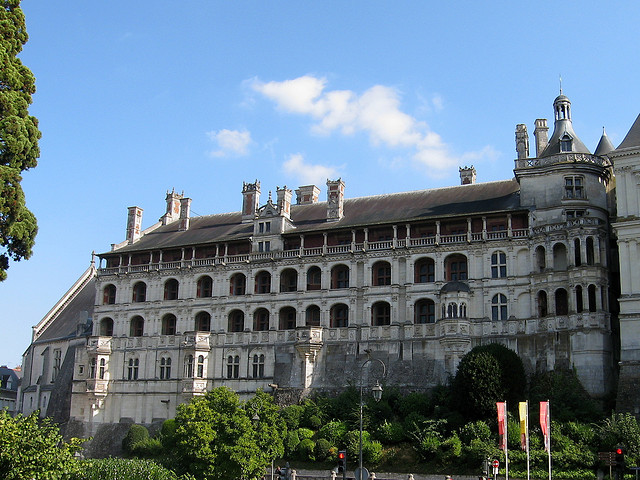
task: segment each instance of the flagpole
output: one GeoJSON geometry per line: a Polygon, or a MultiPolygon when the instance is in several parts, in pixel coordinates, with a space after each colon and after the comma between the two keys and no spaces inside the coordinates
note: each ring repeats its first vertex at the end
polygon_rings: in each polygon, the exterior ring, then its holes
{"type": "Polygon", "coordinates": [[[547,402],[547,411],[548,433],[548,449],[547,447],[548,453],[548,472],[549,480],[551,480],[551,434],[550,427],[551,429],[550,416],[550,403],[548,399],[547,402]]]}
{"type": "Polygon", "coordinates": [[[505,436],[504,440],[505,462],[505,480],[509,480],[509,472],[508,449],[508,415],[507,404],[506,399],[504,403],[505,407],[505,421],[504,432],[505,436]]]}
{"type": "Polygon", "coordinates": [[[529,436],[529,432],[528,409],[528,400],[525,402],[526,406],[525,426],[526,432],[526,443],[527,465],[527,480],[530,480],[530,459],[529,436]]]}

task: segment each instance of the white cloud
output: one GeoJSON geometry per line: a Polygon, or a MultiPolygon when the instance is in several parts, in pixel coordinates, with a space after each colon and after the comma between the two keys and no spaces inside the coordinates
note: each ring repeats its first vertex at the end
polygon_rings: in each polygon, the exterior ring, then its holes
{"type": "MultiPolygon", "coordinates": [[[[445,170],[459,164],[458,159],[452,156],[438,134],[430,130],[427,124],[402,111],[398,92],[393,88],[381,85],[373,86],[360,95],[350,90],[326,91],[327,79],[307,75],[295,79],[278,82],[273,81],[265,83],[254,78],[251,88],[274,101],[279,108],[287,112],[309,116],[317,122],[312,126],[312,131],[319,134],[328,134],[336,130],[346,136],[359,132],[368,134],[371,144],[397,149],[401,148],[413,150],[412,157],[419,165],[427,166],[431,169],[445,170]]],[[[442,109],[443,103],[441,96],[433,96],[432,106],[437,110],[442,109]]]]}
{"type": "Polygon", "coordinates": [[[292,154],[289,158],[283,165],[283,169],[285,173],[297,179],[300,185],[314,185],[319,186],[324,185],[327,179],[334,179],[339,177],[338,169],[333,167],[321,165],[314,165],[305,163],[304,157],[300,154],[292,154]]]}
{"type": "Polygon", "coordinates": [[[216,143],[218,148],[209,154],[213,157],[242,156],[248,154],[248,148],[252,141],[250,133],[246,130],[241,131],[235,130],[221,129],[223,130],[208,132],[207,134],[212,141],[216,143]]]}

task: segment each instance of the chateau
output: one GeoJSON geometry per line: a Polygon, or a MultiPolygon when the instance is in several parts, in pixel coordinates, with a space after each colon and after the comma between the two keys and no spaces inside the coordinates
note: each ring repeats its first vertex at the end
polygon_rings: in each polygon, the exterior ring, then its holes
{"type": "Polygon", "coordinates": [[[562,94],[554,100],[554,128],[550,137],[546,119],[535,120],[535,155],[530,154],[527,126],[517,125],[514,179],[478,184],[474,167],[460,168],[460,186],[349,199],[343,180],[327,180],[327,201],[321,201],[318,186],[278,187],[264,202],[260,182],[244,183],[237,200],[241,211],[193,217],[190,212],[191,199],[172,191],[166,195],[166,213],[155,225],[142,230],[142,208],[129,207],[125,240],[102,254],[34,330],[32,343],[25,354],[19,404],[25,414],[38,408],[92,436],[103,425],[132,422],[149,424],[174,416],[177,405],[220,385],[248,395],[259,389],[274,393],[280,401],[292,401],[313,391],[333,392],[374,379],[381,372],[359,370],[367,354],[386,362],[385,384],[408,390],[429,390],[453,376],[460,360],[473,346],[497,342],[517,351],[529,373],[573,367],[590,394],[600,398],[616,389],[619,370],[624,391],[618,403],[638,415],[640,368],[640,273],[637,268],[640,204],[637,176],[640,171],[640,116],[617,151],[604,133],[593,154],[573,131],[570,100],[562,94]],[[619,262],[613,229],[621,242],[619,262]]]}

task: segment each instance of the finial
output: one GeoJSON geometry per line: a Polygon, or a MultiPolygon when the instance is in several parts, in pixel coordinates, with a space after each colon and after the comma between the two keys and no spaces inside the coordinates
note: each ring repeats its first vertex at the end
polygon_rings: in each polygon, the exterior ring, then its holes
{"type": "Polygon", "coordinates": [[[272,193],[270,189],[269,192],[268,199],[270,203],[272,200],[272,193]]]}
{"type": "Polygon", "coordinates": [[[91,266],[95,267],[95,259],[96,255],[95,250],[92,251],[91,266]]]}
{"type": "Polygon", "coordinates": [[[562,88],[562,78],[560,74],[559,76],[560,91],[560,95],[564,94],[563,93],[562,88]]]}

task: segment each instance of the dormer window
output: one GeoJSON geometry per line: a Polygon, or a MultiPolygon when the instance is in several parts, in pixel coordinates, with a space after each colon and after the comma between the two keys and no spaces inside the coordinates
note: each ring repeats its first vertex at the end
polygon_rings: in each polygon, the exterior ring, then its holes
{"type": "Polygon", "coordinates": [[[572,138],[567,134],[565,134],[560,140],[560,151],[563,152],[571,152],[572,150],[572,138]]]}

